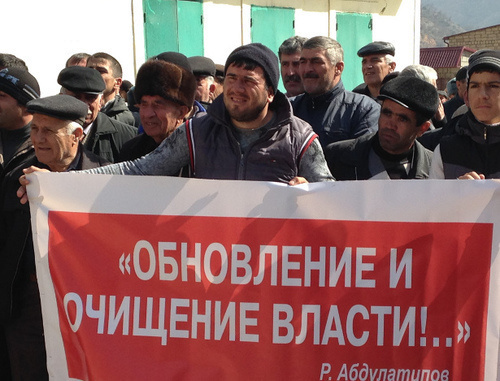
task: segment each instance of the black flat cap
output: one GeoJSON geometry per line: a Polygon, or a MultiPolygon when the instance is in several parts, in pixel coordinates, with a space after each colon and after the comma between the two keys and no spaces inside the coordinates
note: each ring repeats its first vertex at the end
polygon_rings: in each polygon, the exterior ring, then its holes
{"type": "Polygon", "coordinates": [[[168,51],[169,52],[164,52],[157,55],[154,59],[172,63],[190,72],[194,72],[193,71],[187,57],[183,54],[178,52],[168,51]]]}
{"type": "Polygon", "coordinates": [[[61,94],[60,95],[56,95],[33,100],[27,103],[27,108],[28,112],[42,114],[59,119],[64,120],[74,121],[81,125],[83,125],[86,116],[88,112],[88,105],[72,96],[61,94]]]}
{"type": "Polygon", "coordinates": [[[17,100],[20,104],[25,105],[29,101],[40,97],[40,91],[38,81],[29,72],[24,69],[15,67],[17,68],[5,68],[0,71],[0,90],[11,96],[13,98],[17,100]]]}
{"type": "Polygon", "coordinates": [[[216,67],[214,62],[209,58],[202,56],[193,56],[188,58],[191,67],[194,75],[202,75],[211,76],[215,77],[216,73],[216,67]]]}
{"type": "Polygon", "coordinates": [[[469,58],[469,63],[467,73],[469,77],[474,72],[486,69],[494,70],[495,71],[500,72],[500,50],[493,50],[483,49],[485,50],[480,50],[472,54],[469,58]]]}
{"type": "Polygon", "coordinates": [[[429,83],[416,77],[403,76],[399,76],[391,80],[382,86],[378,99],[382,100],[387,99],[391,100],[406,108],[416,112],[430,120],[435,114],[438,108],[440,101],[436,88],[429,83]]]}
{"type": "Polygon", "coordinates": [[[78,66],[72,66],[62,70],[59,75],[57,81],[61,86],[73,92],[87,93],[92,94],[100,94],[105,88],[105,84],[100,73],[96,69],[78,66]]]}
{"type": "Polygon", "coordinates": [[[379,54],[389,54],[393,56],[395,55],[395,48],[393,44],[389,42],[379,41],[375,41],[368,44],[359,49],[357,53],[358,57],[363,57],[368,55],[379,54]]]}

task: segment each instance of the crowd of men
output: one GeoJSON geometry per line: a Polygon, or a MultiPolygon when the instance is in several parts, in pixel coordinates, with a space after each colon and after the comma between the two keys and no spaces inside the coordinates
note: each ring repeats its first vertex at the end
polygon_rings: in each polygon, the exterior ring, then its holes
{"type": "Polygon", "coordinates": [[[235,48],[222,66],[203,56],[188,57],[176,52],[165,52],[149,59],[140,67],[134,86],[123,81],[121,64],[108,53],[71,55],[55,80],[61,87],[60,94],[42,98],[38,83],[23,60],[10,54],[0,54],[0,262],[0,379],[48,380],[41,311],[35,268],[29,209],[27,205],[25,173],[40,169],[57,172],[80,171],[91,173],[182,176],[200,178],[275,181],[294,185],[309,182],[341,180],[456,178],[479,179],[500,178],[500,51],[482,50],[470,56],[468,67],[460,70],[455,80],[459,94],[442,104],[436,86],[437,74],[429,67],[414,65],[397,72],[394,46],[390,42],[376,41],[358,49],[364,81],[351,92],[343,86],[343,49],[335,39],[319,36],[308,39],[295,36],[283,42],[277,54],[258,42],[235,48]],[[280,71],[286,94],[278,90],[280,71]]]}

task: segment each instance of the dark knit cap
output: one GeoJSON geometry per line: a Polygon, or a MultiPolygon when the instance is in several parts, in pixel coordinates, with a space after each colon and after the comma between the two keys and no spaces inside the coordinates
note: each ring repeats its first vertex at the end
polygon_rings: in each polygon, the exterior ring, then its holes
{"type": "Polygon", "coordinates": [[[195,76],[200,75],[212,76],[215,77],[216,71],[215,63],[209,58],[202,56],[193,56],[188,58],[190,65],[195,76]]]}
{"type": "Polygon", "coordinates": [[[74,121],[81,125],[83,125],[86,116],[88,112],[88,105],[72,96],[62,94],[33,100],[27,103],[27,108],[28,112],[42,114],[59,119],[64,120],[74,121]]]}
{"type": "Polygon", "coordinates": [[[193,72],[192,68],[189,62],[187,57],[183,54],[178,52],[168,51],[169,52],[165,52],[158,54],[154,59],[159,60],[172,63],[190,72],[193,72]]]}
{"type": "Polygon", "coordinates": [[[469,63],[467,73],[469,78],[473,72],[484,70],[493,70],[500,73],[500,50],[493,50],[483,49],[485,50],[480,50],[472,54],[469,58],[469,63]]]}
{"type": "Polygon", "coordinates": [[[147,60],[141,67],[138,72],[134,92],[136,102],[140,104],[141,98],[145,95],[153,96],[157,95],[163,98],[188,107],[189,108],[193,107],[195,93],[197,85],[196,79],[192,72],[172,63],[161,60],[147,60]]]}
{"type": "Polygon", "coordinates": [[[389,54],[393,56],[395,55],[395,48],[393,44],[389,42],[379,41],[375,41],[368,44],[359,49],[357,53],[358,57],[363,57],[368,55],[379,54],[389,54]]]}
{"type": "Polygon", "coordinates": [[[457,72],[455,77],[456,81],[459,81],[466,80],[467,76],[468,66],[463,66],[465,67],[461,67],[457,72]]]}
{"type": "Polygon", "coordinates": [[[40,92],[39,85],[34,76],[24,69],[15,67],[16,68],[7,68],[0,70],[0,90],[11,96],[13,98],[17,100],[20,104],[24,105],[31,100],[36,99],[40,97],[40,92]]]}
{"type": "Polygon", "coordinates": [[[412,110],[430,120],[435,114],[438,108],[440,101],[436,88],[434,86],[427,82],[418,78],[405,76],[399,76],[391,80],[382,86],[378,99],[388,99],[393,101],[408,109],[412,110]]]}
{"type": "Polygon", "coordinates": [[[57,81],[61,86],[73,92],[78,93],[100,94],[105,88],[105,83],[100,73],[96,69],[80,66],[71,66],[62,70],[59,75],[57,81]]]}
{"type": "Polygon", "coordinates": [[[226,61],[224,74],[226,73],[229,66],[234,62],[238,60],[246,60],[253,61],[263,69],[268,85],[272,86],[275,92],[278,90],[279,74],[279,63],[278,58],[272,50],[260,43],[253,43],[244,45],[237,48],[229,55],[226,61]]]}

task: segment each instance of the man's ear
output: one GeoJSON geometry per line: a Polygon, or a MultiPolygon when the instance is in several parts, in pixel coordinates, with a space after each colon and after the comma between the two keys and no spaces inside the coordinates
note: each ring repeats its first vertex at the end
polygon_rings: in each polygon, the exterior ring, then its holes
{"type": "Polygon", "coordinates": [[[396,62],[393,62],[389,64],[390,68],[390,71],[388,72],[394,72],[394,71],[396,67],[396,62]]]}
{"type": "Polygon", "coordinates": [[[25,106],[21,106],[22,113],[22,117],[30,116],[34,115],[32,113],[28,112],[27,107],[25,106]]]}
{"type": "Polygon", "coordinates": [[[419,126],[419,130],[417,134],[417,137],[419,137],[423,135],[430,127],[431,123],[429,119],[428,121],[424,122],[423,124],[419,126]]]}
{"type": "Polygon", "coordinates": [[[187,115],[190,113],[191,109],[184,105],[180,105],[177,109],[178,110],[177,119],[177,124],[178,126],[183,123],[187,115]]]}
{"type": "Polygon", "coordinates": [[[120,87],[123,81],[122,78],[115,78],[115,83],[114,87],[117,92],[118,95],[120,88],[120,87]]]}
{"type": "Polygon", "coordinates": [[[83,130],[82,128],[78,128],[74,130],[73,134],[75,138],[75,143],[77,143],[82,140],[83,136],[83,130]]]}
{"type": "Polygon", "coordinates": [[[464,102],[467,106],[468,108],[469,106],[468,92],[468,88],[467,88],[464,93],[464,102]]]}
{"type": "Polygon", "coordinates": [[[216,85],[215,84],[211,84],[209,88],[209,93],[212,94],[214,93],[216,89],[216,85]]]}
{"type": "Polygon", "coordinates": [[[269,104],[273,102],[275,95],[276,91],[274,90],[272,86],[268,86],[268,88],[267,93],[268,91],[267,99],[269,104]]]}
{"type": "Polygon", "coordinates": [[[342,73],[344,69],[344,62],[342,61],[340,61],[336,63],[335,68],[335,76],[340,76],[342,73]]]}

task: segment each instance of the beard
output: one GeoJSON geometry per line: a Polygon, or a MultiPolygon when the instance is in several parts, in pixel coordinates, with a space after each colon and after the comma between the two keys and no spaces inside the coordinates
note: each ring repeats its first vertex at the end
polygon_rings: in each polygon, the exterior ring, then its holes
{"type": "Polygon", "coordinates": [[[242,107],[239,105],[232,104],[232,102],[225,102],[227,111],[232,119],[238,122],[250,122],[256,120],[261,114],[268,104],[266,100],[262,100],[264,101],[259,102],[252,107],[242,107]]]}

